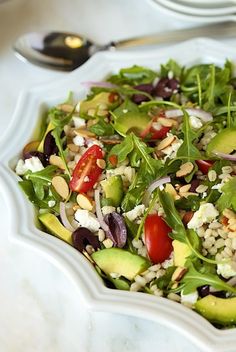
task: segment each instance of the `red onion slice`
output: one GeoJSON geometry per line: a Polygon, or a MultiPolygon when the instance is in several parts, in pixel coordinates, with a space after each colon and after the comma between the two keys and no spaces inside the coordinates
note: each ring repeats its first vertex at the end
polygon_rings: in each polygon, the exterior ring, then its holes
{"type": "Polygon", "coordinates": [[[97,217],[100,225],[102,229],[106,232],[110,231],[109,230],[109,228],[107,224],[105,223],[101,208],[100,201],[100,194],[99,190],[95,190],[94,194],[96,210],[97,217]]]}
{"type": "Polygon", "coordinates": [[[89,81],[87,82],[81,82],[81,84],[87,88],[95,87],[108,88],[117,88],[117,85],[113,84],[109,82],[104,81],[98,82],[93,81],[89,81]]]}
{"type": "MultiPolygon", "coordinates": [[[[212,114],[201,109],[195,108],[186,108],[185,111],[190,115],[195,116],[201,119],[203,123],[204,122],[210,122],[214,119],[213,118],[212,114]]],[[[179,109],[172,109],[170,110],[166,110],[165,112],[165,116],[168,118],[172,118],[179,117],[183,116],[183,111],[182,111],[179,109]]]]}
{"type": "Polygon", "coordinates": [[[143,199],[143,204],[146,206],[148,206],[150,198],[150,197],[153,191],[157,188],[158,188],[164,184],[171,182],[171,178],[169,176],[153,181],[149,186],[144,194],[143,199]]]}
{"type": "Polygon", "coordinates": [[[61,202],[60,201],[59,208],[60,212],[60,216],[62,223],[69,231],[74,232],[75,230],[75,228],[73,228],[67,217],[65,203],[61,202]]]}
{"type": "Polygon", "coordinates": [[[226,154],[221,152],[215,151],[212,152],[212,153],[221,158],[226,159],[224,160],[236,161],[236,155],[226,154]]]}

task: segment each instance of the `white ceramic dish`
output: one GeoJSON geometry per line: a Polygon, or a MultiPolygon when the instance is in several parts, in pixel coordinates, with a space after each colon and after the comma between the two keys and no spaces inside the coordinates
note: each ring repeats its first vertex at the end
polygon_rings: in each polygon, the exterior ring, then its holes
{"type": "Polygon", "coordinates": [[[236,338],[235,329],[229,330],[219,330],[212,326],[209,322],[193,311],[179,304],[164,298],[160,298],[142,293],[126,292],[106,288],[90,263],[76,250],[62,241],[37,229],[35,225],[34,209],[23,194],[17,184],[18,179],[13,170],[22,148],[32,137],[39,119],[47,108],[64,100],[70,90],[77,92],[75,97],[80,98],[85,96],[86,92],[79,82],[102,80],[107,74],[117,72],[120,68],[134,64],[143,65],[156,69],[170,58],[177,60],[182,65],[192,65],[196,63],[211,62],[221,65],[226,58],[236,59],[235,50],[229,47],[208,39],[197,39],[166,48],[140,52],[110,52],[98,53],[82,67],[76,70],[63,79],[44,86],[34,88],[27,92],[22,92],[9,128],[0,141],[0,194],[5,200],[11,215],[9,226],[11,240],[16,241],[40,251],[59,267],[72,280],[88,307],[95,310],[131,315],[151,320],[173,328],[183,334],[205,351],[224,352],[235,352],[236,338]]]}
{"type": "Polygon", "coordinates": [[[171,8],[174,6],[169,7],[169,1],[167,4],[166,0],[148,0],[151,5],[157,10],[159,10],[177,19],[182,20],[188,21],[191,23],[195,22],[196,23],[216,23],[230,21],[236,21],[236,15],[232,13],[233,14],[217,15],[211,15],[213,16],[207,15],[208,16],[196,15],[187,13],[177,10],[175,4],[174,5],[175,9],[171,8]]]}

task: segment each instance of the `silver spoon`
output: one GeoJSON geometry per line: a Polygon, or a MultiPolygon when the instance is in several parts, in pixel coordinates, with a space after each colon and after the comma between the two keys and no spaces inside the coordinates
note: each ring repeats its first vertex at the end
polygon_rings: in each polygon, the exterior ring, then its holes
{"type": "Polygon", "coordinates": [[[97,45],[78,34],[62,32],[32,33],[25,34],[17,40],[13,47],[14,50],[17,56],[24,61],[27,61],[44,67],[66,71],[70,71],[80,66],[90,58],[95,52],[103,50],[111,50],[141,45],[145,45],[157,43],[167,43],[174,42],[202,36],[213,37],[235,37],[236,29],[236,22],[223,22],[221,23],[213,24],[181,30],[170,31],[153,35],[134,38],[112,42],[102,46],[97,45]]]}

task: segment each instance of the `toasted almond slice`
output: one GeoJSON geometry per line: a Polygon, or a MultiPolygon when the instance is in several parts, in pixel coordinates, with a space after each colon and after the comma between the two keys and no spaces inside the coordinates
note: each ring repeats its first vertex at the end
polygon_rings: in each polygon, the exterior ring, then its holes
{"type": "Polygon", "coordinates": [[[177,267],[172,276],[171,280],[174,281],[180,281],[184,275],[187,271],[187,268],[183,267],[177,267]]]}
{"type": "Polygon", "coordinates": [[[181,193],[180,195],[185,198],[186,198],[190,196],[196,196],[196,193],[190,192],[184,192],[186,193],[181,193]]]}
{"type": "Polygon", "coordinates": [[[87,112],[88,115],[92,117],[94,117],[96,112],[96,110],[94,109],[89,109],[87,112]]]}
{"type": "Polygon", "coordinates": [[[100,139],[103,144],[113,145],[118,144],[122,143],[121,142],[121,140],[117,139],[104,139],[102,138],[100,139]]]}
{"type": "Polygon", "coordinates": [[[158,152],[159,151],[164,149],[171,145],[174,141],[175,140],[175,136],[169,136],[167,137],[160,142],[157,147],[158,152]]]}
{"type": "Polygon", "coordinates": [[[106,163],[104,159],[97,159],[96,163],[99,168],[104,169],[106,168],[106,163]]]}
{"type": "Polygon", "coordinates": [[[85,129],[79,128],[75,129],[74,130],[75,134],[78,135],[82,136],[86,138],[86,137],[89,138],[87,137],[92,138],[97,136],[93,133],[85,129]]]}
{"type": "Polygon", "coordinates": [[[56,192],[64,199],[66,199],[69,195],[69,188],[67,183],[65,179],[61,176],[54,176],[52,180],[52,184],[56,192]]]}
{"type": "Polygon", "coordinates": [[[170,119],[160,117],[159,116],[158,121],[162,126],[167,127],[172,127],[173,125],[173,121],[174,120],[170,119]]]}
{"type": "Polygon", "coordinates": [[[56,155],[51,155],[49,159],[49,163],[52,165],[54,165],[61,169],[61,170],[65,170],[65,166],[61,158],[62,157],[60,157],[56,155]]]}
{"type": "Polygon", "coordinates": [[[187,162],[183,164],[182,164],[180,168],[181,169],[177,171],[176,174],[177,177],[183,177],[191,173],[194,168],[194,166],[191,162],[187,162]]]}
{"type": "Polygon", "coordinates": [[[191,187],[191,184],[187,184],[179,188],[179,192],[181,193],[185,193],[189,191],[191,187]]]}
{"type": "Polygon", "coordinates": [[[69,113],[73,111],[74,107],[73,105],[67,104],[61,104],[57,106],[58,108],[59,109],[65,112],[68,112],[69,113]]]}
{"type": "Polygon", "coordinates": [[[78,204],[74,204],[73,207],[74,212],[79,209],[81,209],[81,208],[78,204]]]}
{"type": "Polygon", "coordinates": [[[67,146],[69,150],[75,153],[78,153],[80,148],[80,147],[76,145],[73,143],[69,143],[67,146]]]}
{"type": "Polygon", "coordinates": [[[92,211],[94,206],[94,202],[87,196],[86,195],[81,193],[82,194],[78,194],[76,199],[78,204],[80,207],[80,208],[90,211],[92,211]]]}

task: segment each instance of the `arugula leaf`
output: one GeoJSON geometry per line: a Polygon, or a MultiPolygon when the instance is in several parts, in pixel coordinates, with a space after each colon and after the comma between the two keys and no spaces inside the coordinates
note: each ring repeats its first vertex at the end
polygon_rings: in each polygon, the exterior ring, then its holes
{"type": "Polygon", "coordinates": [[[226,182],[224,186],[221,188],[222,194],[218,200],[217,202],[217,206],[220,211],[222,211],[227,208],[232,208],[235,212],[236,210],[236,191],[235,193],[236,187],[236,177],[233,177],[233,178],[226,182]]]}
{"type": "Polygon", "coordinates": [[[99,119],[99,121],[95,124],[89,127],[89,131],[90,131],[97,135],[98,136],[109,136],[114,135],[114,130],[113,126],[109,123],[105,122],[104,119],[99,119]]]}
{"type": "Polygon", "coordinates": [[[175,205],[177,209],[188,210],[196,211],[199,209],[201,200],[199,196],[192,195],[185,198],[181,198],[175,201],[175,205]]]}
{"type": "Polygon", "coordinates": [[[109,157],[113,155],[116,155],[118,159],[118,163],[122,163],[126,158],[132,151],[134,147],[134,145],[132,135],[127,135],[123,141],[121,143],[114,146],[113,146],[108,155],[108,159],[109,161],[109,157]]]}
{"type": "Polygon", "coordinates": [[[25,179],[34,181],[41,181],[45,183],[45,185],[48,185],[48,183],[51,183],[51,180],[54,175],[57,168],[57,167],[53,165],[49,165],[42,170],[41,171],[33,172],[29,171],[24,175],[25,179]]]}
{"type": "Polygon", "coordinates": [[[65,125],[69,124],[75,111],[75,106],[74,109],[69,113],[65,113],[64,111],[57,109],[59,108],[53,107],[49,112],[49,117],[54,126],[63,128],[65,125]]]}
{"type": "Polygon", "coordinates": [[[149,83],[153,81],[157,76],[157,73],[151,69],[140,66],[134,65],[134,66],[127,68],[125,68],[121,69],[117,75],[113,75],[108,78],[108,82],[109,81],[113,83],[121,85],[126,84],[137,85],[143,83],[149,83]]]}
{"type": "Polygon", "coordinates": [[[65,152],[63,148],[63,139],[61,139],[62,128],[58,127],[55,127],[52,131],[51,133],[55,140],[55,142],[58,148],[59,152],[59,154],[62,160],[66,171],[69,176],[71,176],[70,171],[67,165],[66,159],[65,152]]]}
{"type": "Polygon", "coordinates": [[[172,266],[167,268],[165,274],[154,281],[153,284],[156,284],[159,289],[163,291],[168,292],[171,288],[172,283],[171,279],[174,272],[176,268],[175,266],[172,266]]]}
{"type": "Polygon", "coordinates": [[[201,159],[201,154],[197,147],[193,144],[194,140],[198,137],[197,133],[192,129],[191,129],[189,121],[189,116],[183,109],[184,114],[183,121],[183,125],[182,130],[184,135],[184,139],[183,142],[179,148],[177,152],[177,158],[182,159],[187,159],[187,161],[201,159]]]}
{"type": "Polygon", "coordinates": [[[209,273],[202,273],[198,271],[197,271],[192,262],[188,259],[185,263],[185,265],[188,269],[188,271],[184,276],[180,282],[184,284],[183,290],[183,294],[188,294],[193,292],[199,287],[205,285],[209,285],[215,288],[215,289],[236,293],[236,288],[229,285],[222,280],[216,275],[209,273]]]}
{"type": "Polygon", "coordinates": [[[167,62],[167,63],[163,65],[163,64],[161,65],[160,76],[163,77],[167,77],[169,72],[173,72],[173,76],[176,78],[181,78],[182,73],[183,69],[175,60],[171,59],[167,62]]]}

